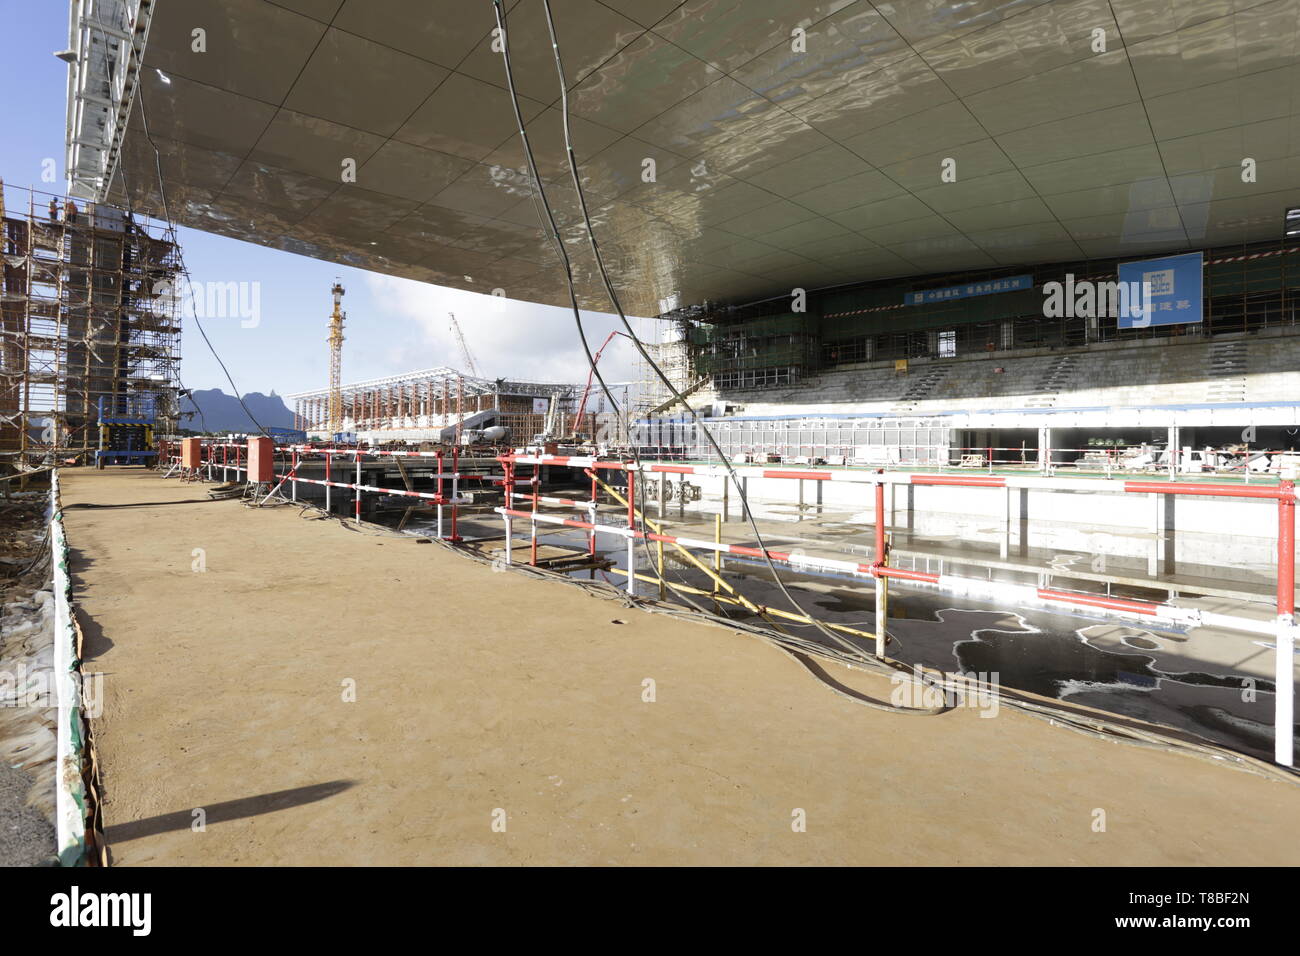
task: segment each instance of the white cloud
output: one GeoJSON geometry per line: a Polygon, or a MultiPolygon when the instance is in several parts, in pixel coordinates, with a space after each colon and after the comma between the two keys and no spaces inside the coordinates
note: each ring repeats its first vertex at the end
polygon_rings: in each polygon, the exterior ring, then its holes
{"type": "MultiPolygon", "coordinates": [[[[447,313],[454,312],[481,376],[491,378],[504,377],[518,380],[584,383],[589,370],[571,310],[452,289],[392,276],[368,274],[367,281],[371,295],[396,317],[412,323],[420,341],[420,355],[408,354],[394,364],[393,372],[445,364],[466,371],[447,313]]],[[[634,381],[637,377],[637,352],[630,341],[618,336],[606,349],[598,366],[607,383],[634,381]]],[[[583,322],[590,347],[594,353],[612,330],[624,328],[617,316],[583,311],[583,322]]],[[[644,339],[649,335],[651,322],[630,317],[633,326],[644,339]]]]}

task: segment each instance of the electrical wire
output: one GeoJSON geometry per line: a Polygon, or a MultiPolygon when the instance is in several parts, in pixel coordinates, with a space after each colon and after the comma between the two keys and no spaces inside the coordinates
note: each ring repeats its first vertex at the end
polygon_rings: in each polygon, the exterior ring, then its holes
{"type": "MultiPolygon", "coordinates": [[[[493,1],[502,49],[507,85],[533,188],[532,199],[544,232],[552,242],[565,273],[566,284],[577,331],[589,366],[616,418],[620,415],[619,405],[599,369],[586,334],[577,300],[571,260],[559,231],[531,145],[531,141],[522,117],[514,81],[505,13],[500,3],[493,1]]],[[[648,567],[654,569],[662,587],[672,585],[664,579],[663,571],[650,553],[646,530],[644,510],[640,510],[641,534],[638,539],[648,567]]],[[[645,474],[639,450],[634,443],[628,442],[639,474],[645,474]]],[[[679,598],[703,613],[704,608],[682,592],[675,592],[679,598]]],[[[634,512],[638,511],[634,496],[628,495],[634,512]]],[[[635,573],[635,567],[628,567],[629,574],[635,573]]],[[[632,332],[625,318],[624,325],[632,332]]],[[[636,342],[635,334],[628,336],[636,342]]],[[[778,630],[780,625],[770,621],[778,630]]]]}
{"type": "Polygon", "coordinates": [[[273,437],[251,412],[226,365],[212,343],[198,316],[195,301],[193,279],[184,258],[184,253],[179,241],[176,224],[171,216],[166,194],[166,187],[161,165],[161,153],[151,135],[148,124],[145,98],[142,94],[138,98],[144,135],[155,155],[155,167],[163,210],[180,264],[179,272],[185,279],[189,289],[190,313],[205,343],[222,370],[244,412],[262,434],[268,437],[273,437]]]}
{"type": "MultiPolygon", "coordinates": [[[[567,88],[555,26],[549,0],[542,0],[556,69],[561,89],[561,108],[567,161],[583,218],[590,247],[608,297],[639,353],[669,391],[675,402],[683,406],[723,463],[738,493],[744,514],[752,529],[757,547],[762,555],[774,582],[792,607],[806,618],[815,621],[788,590],[768,552],[740,481],[728,457],[695,411],[645,348],[629,322],[614,287],[600,249],[588,208],[572,143],[567,88]]],[[[825,637],[864,659],[868,656],[863,650],[818,622],[818,628],[825,637]]],[[[508,47],[505,41],[504,21],[500,0],[494,0],[502,30],[503,49],[508,63],[508,47]]]]}
{"type": "Polygon", "coordinates": [[[209,431],[206,424],[206,419],[202,410],[195,397],[193,390],[186,387],[180,377],[179,372],[176,375],[178,384],[180,385],[182,394],[189,399],[195,410],[199,416],[203,432],[206,433],[209,431]]]}
{"type": "MultiPolygon", "coordinates": [[[[571,260],[561,236],[538,169],[528,133],[519,106],[509,48],[509,38],[504,10],[498,0],[493,0],[496,15],[508,90],[532,185],[531,195],[544,233],[553,244],[565,275],[566,285],[578,335],[588,364],[616,418],[621,415],[619,406],[599,369],[586,334],[577,298],[571,260]]],[[[649,566],[657,567],[651,557],[646,539],[642,536],[640,541],[649,566]]],[[[632,445],[632,452],[640,471],[641,462],[637,449],[632,445]]],[[[642,515],[642,531],[644,536],[644,515],[642,515]]]]}
{"type": "MultiPolygon", "coordinates": [[[[581,342],[590,367],[611,407],[618,413],[618,405],[597,366],[585,334],[577,301],[571,261],[564,247],[535,159],[518,103],[509,51],[509,39],[504,10],[499,0],[493,0],[511,102],[528,165],[546,220],[542,227],[549,226],[561,255],[570,300],[581,342]]],[[[566,145],[570,169],[578,195],[589,239],[597,256],[608,293],[632,342],[681,403],[685,401],[644,349],[622,310],[594,241],[594,230],[586,205],[571,144],[568,116],[566,85],[548,4],[546,9],[557,70],[561,83],[566,145]]],[[[851,659],[861,662],[875,661],[858,647],[824,626],[803,609],[786,588],[767,552],[737,476],[728,461],[728,470],[740,494],[746,515],[775,582],[790,603],[807,619],[815,623],[824,636],[844,650],[851,659]]],[[[857,695],[850,695],[832,684],[826,683],[834,692],[863,705],[893,713],[928,715],[942,713],[945,708],[902,708],[857,695]]],[[[641,511],[641,541],[649,565],[655,568],[661,585],[672,587],[650,557],[646,537],[644,512],[641,511]]],[[[680,590],[674,589],[675,595],[701,614],[710,613],[680,590]]],[[[635,443],[629,442],[638,472],[644,475],[644,467],[635,443]]],[[[775,630],[788,639],[788,633],[768,615],[764,615],[775,630]]],[[[636,514],[636,502],[629,486],[629,503],[636,514]]],[[[627,568],[630,581],[636,572],[634,565],[627,568]]]]}
{"type": "MultiPolygon", "coordinates": [[[[999,705],[1096,740],[1121,743],[1193,757],[1281,782],[1300,784],[1300,772],[1214,743],[1189,732],[1161,732],[1161,728],[1070,707],[1057,702],[1046,703],[1025,692],[997,684],[995,691],[999,705]]],[[[922,668],[912,668],[897,662],[882,662],[873,657],[864,661],[841,653],[821,643],[793,641],[757,625],[709,612],[698,612],[682,606],[632,597],[612,582],[587,581],[547,569],[513,563],[504,567],[508,571],[578,587],[593,596],[616,601],[626,607],[673,616],[694,623],[707,623],[759,637],[795,659],[825,685],[828,679],[808,666],[811,661],[825,661],[891,678],[906,677],[918,679],[948,697],[984,692],[947,676],[940,680],[922,668]]],[[[435,538],[430,540],[448,551],[497,568],[501,566],[488,557],[435,538]]],[[[853,702],[879,706],[876,702],[849,689],[841,690],[829,683],[828,688],[853,702]]],[[[888,706],[891,713],[942,713],[956,708],[947,706],[912,711],[888,706]]]]}
{"type": "MultiPolygon", "coordinates": [[[[684,621],[709,624],[758,637],[794,659],[813,677],[845,700],[894,713],[942,713],[955,708],[950,706],[910,710],[882,704],[851,688],[843,687],[812,665],[820,661],[841,664],[855,671],[867,671],[896,680],[899,676],[920,680],[947,697],[973,693],[971,687],[945,675],[938,679],[923,668],[868,657],[865,661],[820,643],[775,633],[761,626],[708,611],[634,597],[610,580],[590,581],[540,567],[515,563],[503,566],[499,560],[431,536],[409,534],[324,511],[309,502],[300,506],[299,517],[309,520],[330,520],[350,531],[362,535],[428,541],[446,551],[493,568],[579,588],[591,596],[619,603],[622,607],[673,616],[684,621]]],[[[1032,695],[999,684],[994,691],[1001,706],[1096,740],[1121,743],[1192,757],[1276,781],[1300,784],[1300,772],[1214,743],[1187,731],[1163,732],[1161,728],[1037,699],[1032,695]]],[[[284,504],[298,504],[281,499],[284,504]]]]}
{"type": "MultiPolygon", "coordinates": [[[[204,434],[208,431],[205,416],[191,389],[186,387],[177,368],[174,372],[180,391],[178,397],[188,397],[199,417],[204,434]]],[[[118,167],[123,183],[123,193],[125,198],[127,215],[133,220],[135,214],[133,196],[125,165],[118,167]]],[[[175,230],[168,218],[169,230],[175,240],[175,230]]],[[[161,172],[159,172],[160,182],[160,194],[165,195],[161,180],[161,172]]],[[[143,118],[144,104],[141,96],[141,109],[143,118]]],[[[177,405],[177,415],[181,415],[178,400],[177,405]]],[[[166,204],[164,199],[164,209],[166,212],[166,204]]]]}

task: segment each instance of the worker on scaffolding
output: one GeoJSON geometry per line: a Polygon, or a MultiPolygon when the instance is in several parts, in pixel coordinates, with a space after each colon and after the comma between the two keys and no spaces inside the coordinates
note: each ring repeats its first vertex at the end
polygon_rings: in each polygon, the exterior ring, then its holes
{"type": "Polygon", "coordinates": [[[75,224],[77,219],[78,211],[78,207],[70,197],[66,202],[64,212],[64,216],[66,224],[75,224]]]}
{"type": "Polygon", "coordinates": [[[49,201],[49,221],[56,224],[59,220],[59,206],[57,198],[56,196],[49,201]]]}

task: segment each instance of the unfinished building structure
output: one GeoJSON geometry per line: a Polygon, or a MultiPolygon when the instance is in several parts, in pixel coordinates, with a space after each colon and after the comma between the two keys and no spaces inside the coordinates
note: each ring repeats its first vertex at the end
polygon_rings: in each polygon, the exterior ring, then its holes
{"type": "MultiPolygon", "coordinates": [[[[537,434],[571,430],[577,390],[571,385],[473,377],[449,367],[435,367],[342,386],[341,432],[354,433],[359,440],[380,443],[394,441],[453,441],[466,431],[479,431],[496,426],[507,428],[514,441],[525,441],[537,434]]],[[[331,437],[329,388],[285,396],[294,404],[295,427],[317,437],[331,437]]],[[[584,415],[586,430],[594,430],[594,415],[584,415]]]]}
{"type": "Polygon", "coordinates": [[[111,206],[89,202],[80,207],[64,198],[31,190],[7,190],[0,184],[0,373],[0,451],[21,456],[79,454],[98,444],[97,425],[100,414],[152,419],[161,431],[175,428],[181,324],[175,295],[180,256],[172,233],[161,224],[111,206]]]}

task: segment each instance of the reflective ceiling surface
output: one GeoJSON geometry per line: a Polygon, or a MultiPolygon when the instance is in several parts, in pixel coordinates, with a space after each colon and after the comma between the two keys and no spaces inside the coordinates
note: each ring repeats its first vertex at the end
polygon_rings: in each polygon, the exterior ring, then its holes
{"type": "MultiPolygon", "coordinates": [[[[1280,237],[1286,205],[1300,205],[1299,0],[897,0],[552,0],[568,83],[575,146],[595,225],[628,312],[647,315],[702,300],[737,301],[872,278],[1189,249],[1280,237]],[[1255,182],[1243,182],[1244,159],[1255,160],[1255,182]],[[806,31],[806,50],[793,50],[796,27],[806,31]],[[955,182],[940,179],[948,159],[955,162],[955,182]],[[655,182],[644,181],[645,161],[653,159],[655,182]]],[[[523,300],[568,303],[557,258],[539,226],[487,0],[167,0],[157,6],[139,92],[160,159],[171,215],[186,225],[354,266],[523,300]],[[206,52],[192,51],[196,28],[205,30],[206,52]],[[347,160],[355,160],[356,182],[343,181],[347,160]]],[[[540,0],[510,0],[508,28],[521,109],[577,271],[583,305],[606,310],[565,163],[558,87],[540,0]]],[[[109,199],[160,214],[157,170],[137,101],[109,199]]]]}

